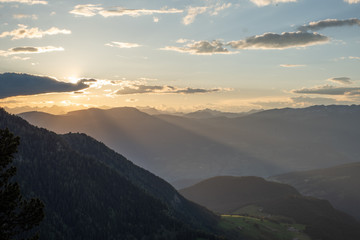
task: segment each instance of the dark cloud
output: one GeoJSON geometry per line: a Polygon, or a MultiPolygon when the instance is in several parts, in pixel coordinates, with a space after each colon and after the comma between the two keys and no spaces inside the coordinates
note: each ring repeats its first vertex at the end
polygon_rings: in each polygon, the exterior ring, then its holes
{"type": "Polygon", "coordinates": [[[34,47],[15,47],[17,48],[12,48],[11,51],[14,52],[38,52],[39,50],[38,48],[34,47]]]}
{"type": "Polygon", "coordinates": [[[353,88],[347,87],[336,87],[328,85],[324,85],[326,86],[320,86],[312,88],[305,88],[297,90],[293,90],[293,93],[308,94],[315,94],[334,95],[360,95],[360,87],[351,87],[353,88]]]}
{"type": "Polygon", "coordinates": [[[312,45],[320,44],[328,42],[330,39],[323,35],[317,33],[299,32],[285,32],[281,34],[271,33],[266,33],[262,35],[252,36],[243,40],[235,41],[230,42],[227,44],[236,49],[283,49],[297,47],[304,47],[312,45]]]}
{"type": "Polygon", "coordinates": [[[57,51],[64,51],[64,48],[60,47],[49,46],[41,47],[23,46],[21,47],[17,47],[9,49],[6,51],[0,50],[0,56],[6,56],[18,54],[28,54],[41,53],[57,51]]]}
{"type": "Polygon", "coordinates": [[[123,95],[134,94],[155,93],[165,93],[186,94],[207,93],[220,91],[220,89],[210,89],[190,88],[181,88],[170,86],[164,85],[166,86],[158,86],[138,85],[133,85],[135,86],[128,87],[124,87],[116,92],[116,94],[123,95]]]}
{"type": "Polygon", "coordinates": [[[327,80],[333,82],[346,85],[354,83],[350,80],[352,79],[348,77],[338,77],[334,78],[331,78],[327,80]]]}
{"type": "Polygon", "coordinates": [[[305,32],[310,31],[315,31],[330,27],[334,27],[351,26],[357,25],[360,26],[360,20],[356,18],[352,18],[354,19],[341,20],[333,19],[328,19],[315,22],[311,22],[307,25],[305,25],[298,27],[298,30],[301,31],[305,32]]]}
{"type": "Polygon", "coordinates": [[[94,80],[92,79],[88,80],[84,79],[75,84],[71,83],[61,82],[49,77],[43,77],[26,74],[8,73],[4,73],[0,75],[0,98],[5,98],[14,96],[25,95],[32,95],[45,93],[60,92],[69,92],[81,90],[89,87],[86,83],[94,80]]]}

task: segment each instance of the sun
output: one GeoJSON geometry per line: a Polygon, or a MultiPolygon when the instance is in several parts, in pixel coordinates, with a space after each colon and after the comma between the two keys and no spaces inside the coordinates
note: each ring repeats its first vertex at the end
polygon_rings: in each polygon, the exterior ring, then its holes
{"type": "Polygon", "coordinates": [[[79,78],[77,75],[74,75],[66,77],[67,81],[75,84],[76,83],[80,80],[80,76],[79,78]]]}

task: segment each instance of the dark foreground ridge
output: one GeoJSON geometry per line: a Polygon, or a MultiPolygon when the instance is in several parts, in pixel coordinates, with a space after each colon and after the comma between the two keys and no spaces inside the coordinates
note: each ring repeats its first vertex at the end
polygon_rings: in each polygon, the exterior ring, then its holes
{"type": "Polygon", "coordinates": [[[40,228],[40,239],[142,239],[197,239],[201,238],[210,239],[218,239],[213,234],[218,218],[207,210],[185,199],[169,184],[147,171],[133,164],[101,143],[83,134],[74,134],[58,135],[45,129],[34,127],[19,117],[11,115],[0,109],[0,128],[7,128],[20,138],[21,143],[15,162],[18,170],[17,179],[26,196],[39,197],[45,204],[45,219],[40,228]]]}

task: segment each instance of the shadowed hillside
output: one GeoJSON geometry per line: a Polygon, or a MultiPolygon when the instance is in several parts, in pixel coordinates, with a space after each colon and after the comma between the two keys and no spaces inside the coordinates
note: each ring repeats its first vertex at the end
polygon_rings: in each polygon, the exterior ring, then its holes
{"type": "Polygon", "coordinates": [[[228,214],[232,213],[241,207],[250,204],[263,201],[265,199],[269,200],[273,199],[277,199],[284,196],[293,195],[300,195],[295,188],[285,184],[281,184],[273,182],[269,182],[259,177],[216,177],[202,181],[192,186],[179,191],[183,196],[208,208],[216,212],[228,214]]]}
{"type": "Polygon", "coordinates": [[[334,207],[347,213],[355,217],[360,221],[360,193],[359,189],[360,177],[360,163],[354,163],[334,167],[303,172],[297,172],[280,175],[272,177],[269,179],[292,185],[302,193],[302,194],[328,200],[334,207]]]}
{"type": "Polygon", "coordinates": [[[254,215],[255,217],[268,219],[274,221],[302,224],[307,228],[303,231],[313,239],[322,239],[333,240],[344,239],[354,240],[360,238],[360,224],[352,217],[333,208],[328,201],[302,196],[292,187],[288,185],[274,182],[270,182],[258,177],[216,177],[201,182],[180,191],[186,198],[203,205],[214,211],[224,214],[239,214],[254,215]]]}

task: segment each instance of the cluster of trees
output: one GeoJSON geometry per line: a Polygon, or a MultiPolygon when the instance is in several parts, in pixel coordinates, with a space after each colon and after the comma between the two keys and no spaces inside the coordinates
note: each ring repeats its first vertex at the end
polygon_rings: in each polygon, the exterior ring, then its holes
{"type": "Polygon", "coordinates": [[[16,175],[16,168],[12,164],[19,142],[19,137],[15,137],[8,129],[4,130],[0,129],[0,235],[2,240],[19,239],[19,238],[24,239],[34,240],[39,238],[38,233],[34,233],[34,227],[38,226],[44,217],[44,205],[39,198],[33,198],[29,200],[24,199],[21,194],[19,184],[11,180],[16,175]]]}

